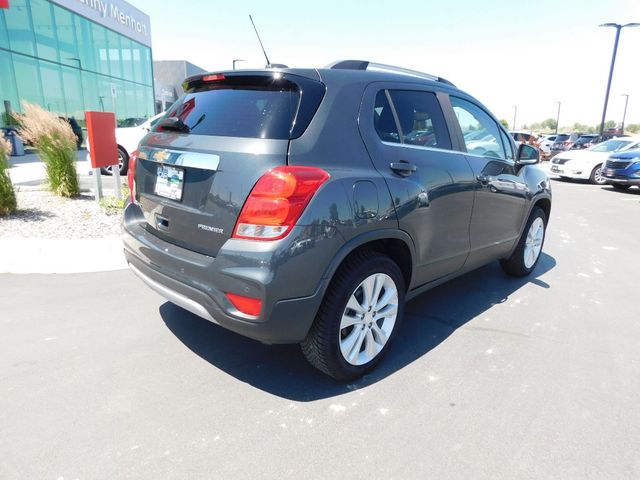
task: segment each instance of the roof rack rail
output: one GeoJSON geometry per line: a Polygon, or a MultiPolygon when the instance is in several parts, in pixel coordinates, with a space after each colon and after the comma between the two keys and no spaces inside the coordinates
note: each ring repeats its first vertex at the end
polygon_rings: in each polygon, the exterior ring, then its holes
{"type": "Polygon", "coordinates": [[[441,77],[417,71],[389,65],[376,63],[362,60],[341,60],[328,65],[326,68],[335,69],[360,70],[369,70],[391,72],[426,79],[443,83],[455,87],[453,83],[441,77]]]}

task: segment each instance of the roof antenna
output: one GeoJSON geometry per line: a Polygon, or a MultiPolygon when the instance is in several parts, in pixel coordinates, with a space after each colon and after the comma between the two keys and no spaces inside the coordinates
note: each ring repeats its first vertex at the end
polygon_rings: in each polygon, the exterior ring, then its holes
{"type": "Polygon", "coordinates": [[[268,57],[256,27],[251,15],[250,13],[249,17],[252,24],[257,37],[261,47],[266,60],[267,64],[265,68],[270,68],[271,64],[268,57]]]}
{"type": "Polygon", "coordinates": [[[272,64],[269,59],[265,50],[259,34],[251,15],[249,15],[250,20],[252,24],[257,37],[261,47],[264,55],[267,62],[265,68],[269,69],[270,68],[288,68],[286,65],[282,64],[272,64]]]}

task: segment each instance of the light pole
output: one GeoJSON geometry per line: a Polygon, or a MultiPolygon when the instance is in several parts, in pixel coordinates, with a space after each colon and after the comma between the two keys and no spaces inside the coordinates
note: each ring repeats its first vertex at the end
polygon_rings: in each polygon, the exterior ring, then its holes
{"type": "Polygon", "coordinates": [[[561,106],[561,102],[559,101],[554,102],[557,104],[557,113],[556,120],[555,133],[557,136],[559,125],[559,119],[561,106]]]}
{"type": "Polygon", "coordinates": [[[623,116],[622,121],[621,129],[621,133],[624,134],[624,130],[626,114],[628,102],[629,94],[623,94],[620,96],[624,96],[625,98],[625,104],[623,116]]]}
{"type": "Polygon", "coordinates": [[[598,26],[602,27],[612,27],[616,29],[616,33],[610,68],[604,103],[603,112],[600,127],[600,137],[602,138],[604,131],[605,120],[611,84],[615,63],[621,30],[626,27],[635,27],[640,26],[640,23],[628,23],[623,25],[614,23],[606,23],[598,26]]]}
{"type": "Polygon", "coordinates": [[[243,59],[233,59],[232,62],[232,69],[235,70],[236,68],[236,62],[241,62],[246,60],[243,59]]]}
{"type": "Polygon", "coordinates": [[[513,130],[516,130],[516,122],[517,110],[517,106],[515,105],[513,106],[514,110],[514,115],[513,126],[513,130]]]}

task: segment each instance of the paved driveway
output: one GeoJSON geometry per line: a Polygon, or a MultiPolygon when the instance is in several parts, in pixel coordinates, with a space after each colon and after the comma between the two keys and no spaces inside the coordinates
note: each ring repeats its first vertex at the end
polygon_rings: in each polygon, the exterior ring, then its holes
{"type": "Polygon", "coordinates": [[[237,336],[165,302],[127,271],[70,275],[0,276],[0,478],[100,479],[105,478],[351,478],[634,479],[640,477],[640,356],[639,285],[640,191],[624,193],[588,185],[554,182],[555,203],[544,255],[534,276],[525,280],[508,279],[494,263],[419,297],[409,304],[403,329],[388,357],[372,375],[348,385],[333,382],[308,366],[296,346],[268,347],[237,336]]]}

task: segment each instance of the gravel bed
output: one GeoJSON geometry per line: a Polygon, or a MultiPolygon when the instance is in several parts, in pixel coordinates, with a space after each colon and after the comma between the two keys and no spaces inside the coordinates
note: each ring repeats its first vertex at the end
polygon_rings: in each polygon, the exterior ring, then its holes
{"type": "Polygon", "coordinates": [[[0,217],[0,238],[54,238],[75,239],[112,237],[120,235],[120,228],[121,214],[108,215],[96,204],[94,195],[82,194],[78,197],[71,199],[58,197],[47,191],[41,190],[23,190],[16,192],[18,209],[14,214],[7,217],[0,217]]]}

